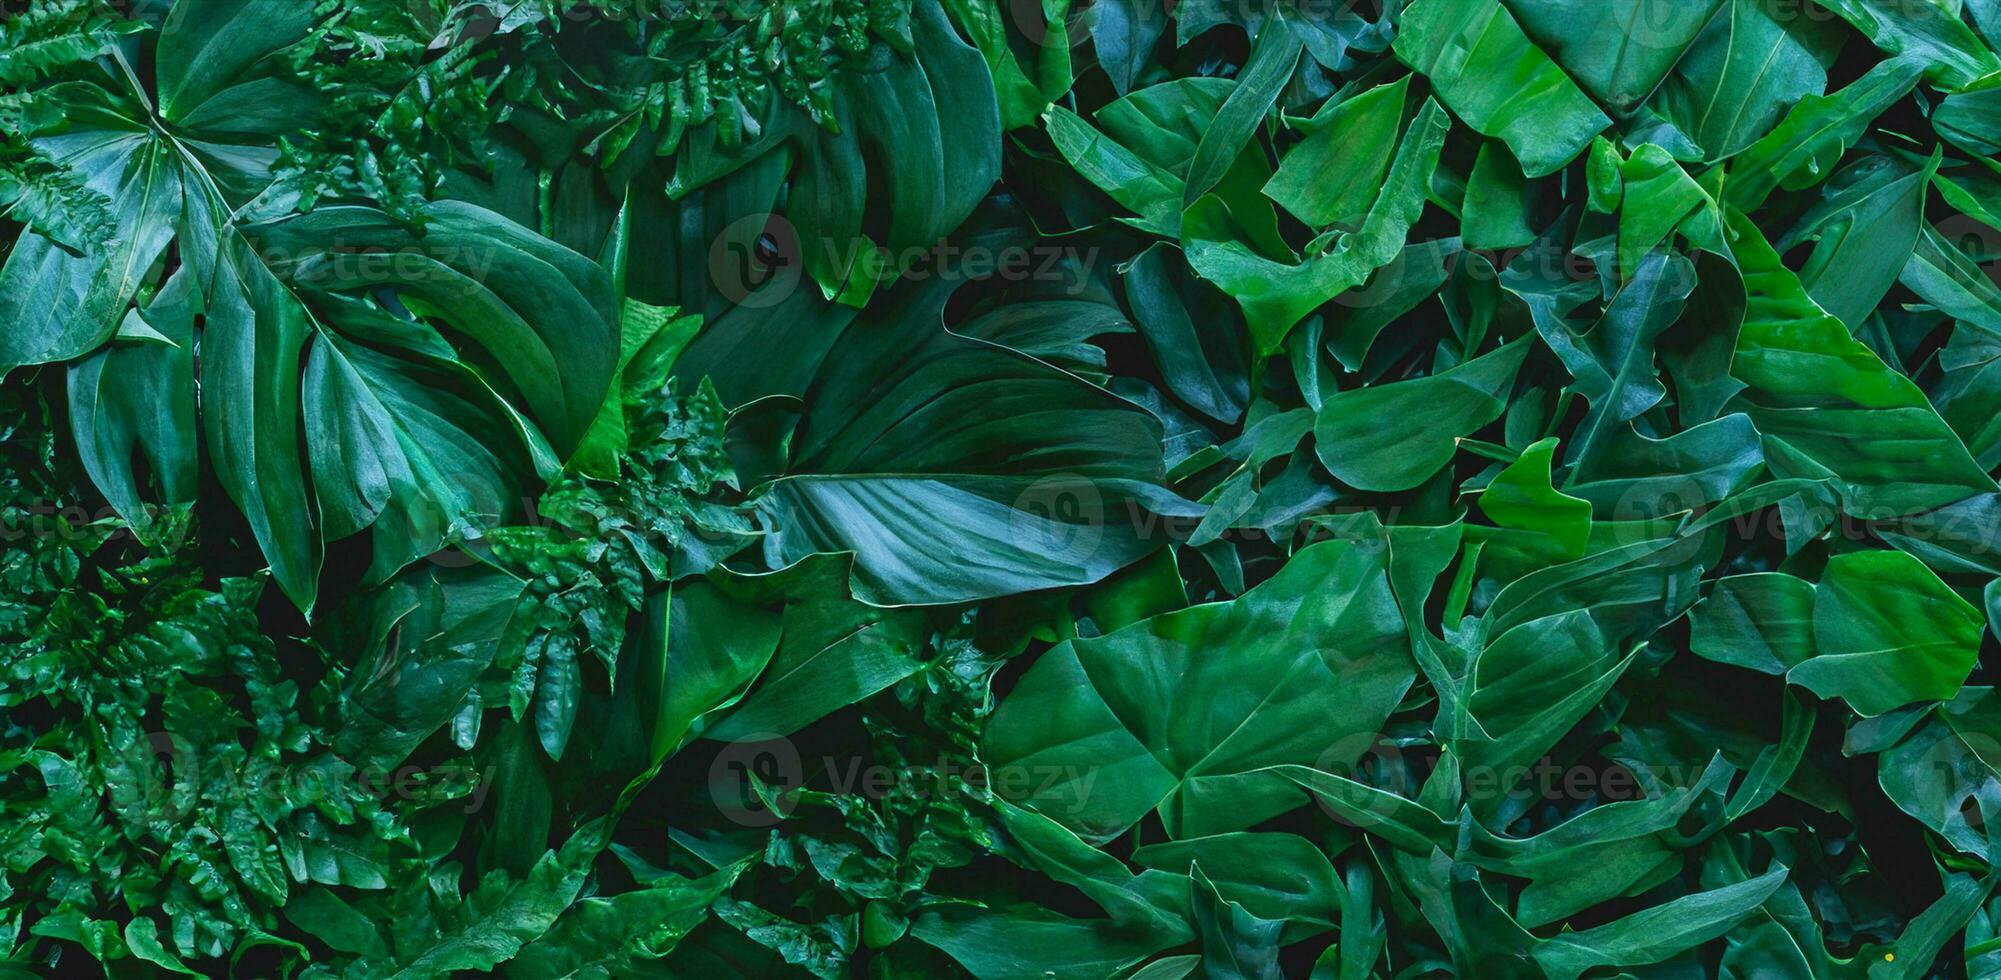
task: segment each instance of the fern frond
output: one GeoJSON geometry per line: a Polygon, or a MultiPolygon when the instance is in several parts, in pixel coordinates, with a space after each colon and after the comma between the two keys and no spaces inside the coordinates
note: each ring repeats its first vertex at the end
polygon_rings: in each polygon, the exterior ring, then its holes
{"type": "Polygon", "coordinates": [[[85,186],[78,174],[40,159],[29,159],[0,166],[0,215],[27,225],[74,253],[95,250],[118,234],[107,197],[85,186]]]}
{"type": "Polygon", "coordinates": [[[0,22],[0,84],[23,85],[45,78],[67,67],[88,62],[110,53],[123,37],[145,30],[141,22],[105,15],[98,5],[71,2],[42,4],[0,22]]]}

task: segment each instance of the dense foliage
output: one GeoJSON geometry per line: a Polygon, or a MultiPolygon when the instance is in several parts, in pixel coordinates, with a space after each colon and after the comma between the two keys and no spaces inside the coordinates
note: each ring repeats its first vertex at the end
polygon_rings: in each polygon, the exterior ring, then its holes
{"type": "Polygon", "coordinates": [[[0,976],[92,975],[1035,978],[2001,977],[2001,700],[1985,662],[2001,652],[2001,3],[1996,0],[738,0],[0,0],[0,976]]]}

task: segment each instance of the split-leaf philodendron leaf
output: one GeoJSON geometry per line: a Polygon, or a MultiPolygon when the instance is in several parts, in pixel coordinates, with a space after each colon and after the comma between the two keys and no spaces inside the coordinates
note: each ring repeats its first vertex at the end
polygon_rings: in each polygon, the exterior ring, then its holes
{"type": "Polygon", "coordinates": [[[2001,437],[2001,0],[743,0],[0,0],[0,976],[979,978],[983,980],[2001,979],[2001,437]]]}

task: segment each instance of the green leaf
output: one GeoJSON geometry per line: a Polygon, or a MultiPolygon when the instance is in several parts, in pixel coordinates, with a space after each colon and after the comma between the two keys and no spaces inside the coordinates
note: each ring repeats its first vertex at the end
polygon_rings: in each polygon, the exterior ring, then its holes
{"type": "Polygon", "coordinates": [[[1222,897],[1198,864],[1191,867],[1192,882],[1191,909],[1202,948],[1202,967],[1204,975],[1219,980],[1278,980],[1281,976],[1277,944],[1283,923],[1251,915],[1241,906],[1222,897]]]}
{"type": "Polygon", "coordinates": [[[342,697],[342,722],[333,737],[343,756],[361,766],[393,766],[451,720],[472,693],[480,675],[494,657],[524,588],[520,580],[482,565],[464,569],[426,568],[361,601],[340,621],[353,631],[344,647],[362,654],[352,684],[342,697]]]}
{"type": "Polygon", "coordinates": [[[620,356],[619,325],[609,274],[593,262],[491,212],[456,202],[441,202],[425,208],[426,226],[421,238],[373,209],[340,207],[323,209],[252,230],[259,247],[286,259],[275,270],[292,283],[321,293],[344,293],[389,285],[405,305],[439,319],[485,349],[561,455],[571,453],[596,417],[614,378],[620,356]],[[387,253],[380,261],[356,260],[345,253],[363,243],[387,253]]]}
{"type": "Polygon", "coordinates": [[[177,0],[167,27],[161,32],[158,59],[158,95],[161,112],[170,119],[186,120],[206,102],[254,71],[262,60],[302,39],[317,19],[315,10],[309,5],[270,6],[251,0],[177,0]]]}
{"type": "Polygon", "coordinates": [[[1481,558],[1503,568],[1533,569],[1583,557],[1590,529],[1592,506],[1589,502],[1557,492],[1551,481],[1552,462],[1557,440],[1549,437],[1530,446],[1489,483],[1477,499],[1478,509],[1503,530],[1489,537],[1481,558]]]}
{"type": "Polygon", "coordinates": [[[1399,58],[1430,80],[1439,98],[1475,131],[1506,142],[1531,178],[1553,174],[1579,155],[1594,137],[1612,123],[1556,62],[1534,44],[1502,0],[1420,0],[1406,8],[1394,48],[1399,58]]]}
{"type": "Polygon", "coordinates": [[[1965,853],[1989,859],[1993,853],[1985,817],[2001,799],[2001,781],[1997,781],[1997,766],[2001,766],[2001,726],[2001,706],[1988,686],[1967,686],[1898,745],[1882,753],[1878,765],[1878,781],[1886,797],[1907,814],[1965,853]]]}
{"type": "Polygon", "coordinates": [[[1606,306],[1600,321],[1580,334],[1548,314],[1546,306],[1533,307],[1538,331],[1575,380],[1571,388],[1591,404],[1573,439],[1567,461],[1580,464],[1598,455],[1600,447],[1625,424],[1657,405],[1667,394],[1658,377],[1654,349],[1658,337],[1681,316],[1684,302],[1695,283],[1694,268],[1686,260],[1655,251],[1636,266],[1631,279],[1606,306]]]}
{"type": "Polygon", "coordinates": [[[315,604],[321,561],[321,536],[313,527],[302,443],[301,359],[312,325],[310,314],[243,239],[230,235],[218,253],[218,277],[204,317],[200,374],[204,430],[216,476],[248,521],[279,586],[296,605],[309,612],[315,604]]]}
{"type": "Polygon", "coordinates": [[[1692,613],[1690,650],[1705,658],[1780,676],[1814,655],[1813,617],[1816,593],[1813,583],[1782,573],[1757,573],[1725,577],[1717,582],[1708,597],[1692,613]]]}
{"type": "Polygon", "coordinates": [[[1624,193],[1619,232],[1619,270],[1622,278],[1630,280],[1636,276],[1641,263],[1692,210],[1707,200],[1707,196],[1663,147],[1648,143],[1636,148],[1622,166],[1621,181],[1624,193]]]}
{"type": "Polygon", "coordinates": [[[1416,487],[1449,463],[1457,451],[1457,442],[1498,419],[1505,408],[1505,399],[1529,350],[1526,337],[1469,361],[1427,377],[1344,391],[1327,398],[1315,418],[1316,453],[1329,472],[1349,485],[1366,491],[1397,491],[1416,487]]]}
{"type": "Polygon", "coordinates": [[[1507,6],[1526,34],[1564,69],[1565,73],[1613,115],[1621,117],[1631,113],[1653,93],[1721,7],[1724,0],[1511,0],[1507,6]]]}
{"type": "Polygon", "coordinates": [[[1951,699],[1972,671],[1985,623],[1978,610],[1955,594],[1918,560],[1901,552],[1869,550],[1831,557],[1816,591],[1812,615],[1815,656],[1793,667],[1787,677],[1825,698],[1840,697],[1864,717],[1878,715],[1918,701],[1951,699]]]}
{"type": "Polygon", "coordinates": [[[1351,226],[1361,221],[1377,198],[1395,150],[1408,89],[1408,77],[1344,98],[1338,95],[1325,102],[1300,128],[1305,138],[1280,157],[1279,166],[1262,192],[1290,213],[1312,227],[1351,226]]]}
{"type": "Polygon", "coordinates": [[[671,874],[638,889],[609,896],[587,898],[570,907],[547,932],[523,947],[508,968],[544,976],[610,975],[670,955],[680,940],[708,917],[708,907],[728,890],[747,865],[740,863],[693,880],[671,874]]]}
{"type": "Polygon", "coordinates": [[[1781,0],[1728,0],[1727,7],[1712,17],[1650,101],[1648,106],[1699,148],[1702,161],[1711,162],[1735,156],[1763,137],[1796,102],[1825,95],[1828,72],[1846,32],[1833,17],[1804,16],[1781,0]]]}
{"type": "Polygon", "coordinates": [[[1962,89],[2001,70],[2001,61],[1959,16],[1959,6],[1939,0],[1916,0],[1894,3],[1883,0],[1830,0],[1825,6],[1841,16],[1888,55],[1907,58],[1925,66],[1926,77],[1948,89],[1962,89]]]}
{"type": "Polygon", "coordinates": [[[790,734],[832,712],[906,678],[923,667],[918,655],[931,632],[924,616],[913,610],[884,610],[848,598],[840,561],[818,557],[779,575],[783,581],[759,583],[759,593],[777,593],[786,599],[778,624],[780,634],[760,682],[703,734],[711,739],[732,740],[790,734]]]}
{"type": "Polygon", "coordinates": [[[657,307],[629,299],[624,303],[620,319],[620,354],[611,389],[569,463],[581,473],[603,479],[618,478],[617,457],[630,446],[626,422],[628,404],[640,404],[658,393],[674,361],[702,326],[699,316],[680,316],[676,309],[657,307]]]}
{"type": "Polygon", "coordinates": [[[1189,206],[1217,185],[1278,98],[1284,85],[1290,80],[1303,47],[1297,33],[1290,26],[1281,11],[1274,11],[1259,31],[1248,60],[1237,79],[1237,83],[1200,140],[1189,166],[1183,193],[1183,207],[1189,206]]]}
{"type": "Polygon", "coordinates": [[[1997,285],[1982,266],[1934,228],[1920,222],[1914,246],[1897,280],[1932,305],[1986,333],[2001,331],[2001,285],[1997,285]]]}
{"type": "Polygon", "coordinates": [[[0,272],[0,316],[10,327],[0,334],[0,375],[20,366],[72,359],[96,349],[116,332],[150,267],[161,258],[175,235],[174,222],[182,220],[185,170],[172,145],[124,114],[128,107],[109,102],[100,95],[58,109],[68,116],[70,131],[38,139],[36,149],[56,164],[81,177],[84,189],[109,199],[116,236],[109,242],[93,242],[84,253],[74,253],[39,231],[29,230],[15,242],[0,272]]]}
{"type": "Polygon", "coordinates": [[[1180,178],[1118,144],[1065,107],[1055,106],[1045,114],[1044,121],[1052,141],[1065,158],[1080,174],[1112,196],[1114,200],[1140,216],[1132,223],[1139,228],[1162,236],[1178,238],[1184,185],[1180,178]]]}
{"type": "Polygon", "coordinates": [[[823,553],[854,552],[853,588],[857,598],[883,605],[959,602],[1042,588],[1095,582],[1153,549],[1133,524],[1134,507],[1173,504],[1150,489],[1160,478],[1159,423],[1139,408],[1063,371],[995,343],[968,339],[943,330],[941,312],[953,284],[937,283],[912,291],[863,329],[850,330],[831,351],[791,443],[787,474],[768,485],[762,503],[776,527],[766,547],[784,565],[823,553]]]}
{"type": "Polygon", "coordinates": [[[1168,25],[1167,11],[1161,6],[1137,0],[1115,0],[1090,7],[1093,16],[1090,30],[1099,64],[1109,76],[1116,92],[1126,95],[1151,60],[1153,52],[1168,25]]]}
{"type": "Polygon", "coordinates": [[[155,500],[167,513],[184,508],[196,500],[200,460],[197,439],[194,343],[198,298],[193,295],[194,277],[184,273],[175,275],[144,310],[128,313],[128,319],[146,319],[171,345],[147,344],[112,345],[71,364],[68,381],[71,421],[80,459],[91,480],[119,515],[142,534],[149,534],[163,514],[148,505],[155,500]]]}
{"type": "Polygon", "coordinates": [[[397,978],[435,977],[468,970],[485,971],[514,957],[525,945],[544,936],[574,902],[588,877],[591,861],[602,848],[608,830],[603,817],[580,828],[557,850],[546,851],[519,881],[510,880],[504,871],[488,872],[449,924],[444,924],[421,948],[399,949],[397,978]]]}
{"type": "Polygon", "coordinates": [[[1731,161],[1724,187],[1725,202],[1746,213],[1762,205],[1775,189],[1798,190],[1829,178],[1842,154],[1865,132],[1870,122],[1912,90],[1922,73],[1921,63],[1906,58],[1884,61],[1840,91],[1824,96],[1808,95],[1800,99],[1777,125],[1731,161]]]}
{"type": "Polygon", "coordinates": [[[1483,141],[1469,178],[1463,210],[1464,224],[1462,231],[1467,247],[1475,249],[1507,249],[1529,244],[1539,236],[1530,224],[1531,192],[1519,165],[1501,143],[1483,141]]]}
{"type": "Polygon", "coordinates": [[[1132,861],[1139,866],[1180,874],[1196,864],[1215,869],[1211,883],[1218,894],[1260,919],[1287,921],[1309,929],[1333,923],[1338,918],[1343,894],[1340,881],[1324,854],[1306,838],[1286,833],[1230,833],[1153,843],[1134,849],[1132,861]]]}
{"type": "Polygon", "coordinates": [[[137,917],[127,922],[123,932],[125,944],[135,957],[174,973],[191,976],[202,976],[190,968],[176,955],[161,943],[156,922],[150,918],[137,917]]]}
{"type": "Polygon", "coordinates": [[[1782,866],[1756,878],[1703,892],[1694,893],[1598,927],[1556,937],[1535,947],[1534,958],[1551,976],[1570,980],[1598,966],[1635,966],[1660,962],[1720,935],[1755,910],[1783,884],[1789,871],[1782,866]]]}
{"type": "Polygon", "coordinates": [[[1198,239],[1185,243],[1191,267],[1236,299],[1243,308],[1257,354],[1264,357],[1278,350],[1292,328],[1317,307],[1345,291],[1361,285],[1376,270],[1397,258],[1422,210],[1426,191],[1450,125],[1444,110],[1428,99],[1404,133],[1388,176],[1360,229],[1342,236],[1330,251],[1309,255],[1296,265],[1261,257],[1241,242],[1198,239]]]}
{"type": "Polygon", "coordinates": [[[1180,254],[1169,245],[1155,243],[1132,262],[1125,274],[1125,293],[1135,327],[1148,344],[1168,391],[1206,416],[1227,423],[1241,419],[1249,400],[1245,347],[1227,299],[1194,277],[1180,254]]]}
{"type": "Polygon", "coordinates": [[[1741,406],[1765,437],[1767,459],[1780,471],[1810,470],[1835,476],[1850,512],[1887,517],[1941,505],[1987,490],[1992,482],[1910,379],[1898,374],[1811,300],[1755,226],[1735,212],[1728,218],[1736,264],[1744,278],[1748,304],[1731,373],[1748,386],[1733,404],[1741,406]]]}
{"type": "Polygon", "coordinates": [[[1789,245],[1803,238],[1815,239],[1815,247],[1801,271],[1801,279],[1814,301],[1857,333],[1897,279],[1890,269],[1904,270],[1908,264],[1896,261],[1899,256],[1909,256],[1926,226],[1923,215],[1926,193],[1935,164],[1914,172],[1879,157],[1857,164],[1829,183],[1826,200],[1806,216],[1784,244],[1789,245]]]}

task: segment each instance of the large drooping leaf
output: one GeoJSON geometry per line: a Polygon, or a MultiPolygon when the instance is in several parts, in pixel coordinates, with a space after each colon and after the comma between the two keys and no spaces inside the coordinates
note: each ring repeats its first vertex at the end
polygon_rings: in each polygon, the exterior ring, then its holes
{"type": "Polygon", "coordinates": [[[543,435],[517,415],[433,328],[329,295],[310,309],[304,296],[385,287],[398,303],[430,315],[470,343],[472,361],[492,372],[487,377],[523,402],[559,448],[573,447],[604,401],[617,353],[605,273],[587,260],[474,207],[441,203],[421,242],[370,209],[332,208],[256,230],[259,252],[233,231],[224,236],[203,329],[202,384],[213,393],[201,409],[220,479],[246,516],[286,592],[305,608],[312,606],[321,543],[376,525],[376,577],[383,577],[449,539],[519,512],[526,480],[547,471],[543,435]],[[363,244],[392,250],[369,260],[347,250],[363,244]]]}
{"type": "Polygon", "coordinates": [[[456,359],[405,352],[385,353],[330,335],[315,339],[308,353],[304,375],[304,416],[316,497],[327,539],[337,539],[366,528],[373,531],[372,579],[382,580],[407,563],[435,551],[443,542],[473,535],[515,509],[526,496],[536,465],[508,408],[456,359]]]}
{"type": "Polygon", "coordinates": [[[72,421],[81,463],[109,504],[143,533],[197,499],[200,453],[196,434],[195,319],[199,306],[193,276],[185,271],[173,277],[144,308],[127,314],[128,323],[147,328],[152,336],[114,344],[71,364],[68,382],[72,421]]]}
{"type": "Polygon", "coordinates": [[[33,228],[23,235],[0,269],[0,315],[12,325],[0,341],[0,372],[20,365],[70,359],[95,349],[115,332],[150,270],[178,235],[204,235],[224,194],[239,204],[268,185],[276,152],[262,140],[313,119],[323,102],[319,95],[272,76],[263,59],[304,37],[318,15],[301,6],[267,9],[235,0],[188,0],[177,5],[159,40],[157,109],[130,73],[52,84],[36,94],[43,107],[32,115],[28,133],[34,151],[81,179],[82,188],[107,200],[115,234],[76,250],[33,228]]]}
{"type": "MultiPolygon", "coordinates": [[[[462,373],[456,401],[403,412],[402,432],[391,434],[387,406],[407,407],[391,374],[355,368],[333,343],[313,339],[325,326],[299,297],[300,282],[277,277],[347,249],[347,258],[314,266],[330,286],[376,285],[400,277],[413,303],[425,291],[443,308],[470,299],[452,311],[462,328],[487,329],[492,301],[467,290],[465,270],[485,276],[507,233],[473,208],[435,227],[425,256],[357,258],[355,248],[393,246],[410,235],[371,212],[340,208],[266,228],[254,244],[224,216],[270,182],[276,151],[246,142],[314,115],[321,97],[273,74],[266,56],[299,40],[316,19],[309,11],[247,12],[229,3],[182,4],[161,37],[160,116],[147,118],[140,107],[147,97],[74,82],[58,88],[66,124],[43,152],[94,178],[121,218],[120,237],[100,253],[17,250],[9,263],[41,263],[41,272],[10,287],[0,270],[0,301],[35,306],[39,325],[7,334],[22,345],[15,363],[74,357],[101,345],[120,324],[146,323],[126,308],[157,261],[170,254],[188,269],[171,305],[152,302],[170,331],[165,349],[112,351],[94,358],[72,393],[79,426],[89,426],[93,470],[122,514],[139,521],[149,503],[174,507],[188,501],[188,444],[159,430],[119,434],[141,416],[194,425],[186,393],[199,364],[202,421],[218,480],[237,504],[285,593],[305,609],[314,604],[322,541],[366,528],[393,502],[396,517],[378,534],[377,578],[434,549],[445,539],[519,509],[523,453],[508,453],[510,416],[470,373],[462,373]],[[135,448],[152,457],[157,497],[130,470],[135,448]],[[308,490],[306,455],[317,456],[318,492],[308,490]],[[184,75],[184,59],[202,61],[203,69],[184,75]]],[[[559,446],[582,434],[574,417],[603,401],[587,364],[570,399],[529,398],[559,446]]],[[[605,337],[589,328],[603,317],[570,310],[561,337],[577,359],[600,359],[605,337]]],[[[520,305],[540,304],[520,288],[549,280],[550,274],[514,262],[494,279],[520,305]]],[[[519,235],[510,242],[540,267],[564,250],[519,235]]],[[[452,348],[433,338],[423,353],[448,375],[458,369],[452,348]]],[[[579,268],[577,283],[601,293],[602,285],[579,268]]],[[[540,376],[525,376],[524,391],[546,387],[540,376]]]]}
{"type": "Polygon", "coordinates": [[[1098,580],[1153,549],[1135,522],[1148,506],[1161,506],[1155,488],[1161,476],[1158,423],[1142,409],[1059,369],[1003,346],[1007,338],[975,340],[946,331],[941,316],[952,283],[917,283],[869,322],[850,328],[832,348],[805,399],[783,474],[764,490],[763,504],[774,526],[766,550],[782,565],[824,552],[854,552],[856,595],[884,605],[954,602],[1098,580]]]}
{"type": "Polygon", "coordinates": [[[320,571],[322,535],[316,522],[304,467],[307,445],[302,437],[301,361],[313,326],[311,316],[295,294],[276,278],[258,253],[240,236],[228,235],[215,256],[215,275],[203,321],[199,383],[207,395],[201,406],[204,433],[219,482],[245,516],[278,584],[294,602],[309,611],[314,604],[320,571]]]}
{"type": "Polygon", "coordinates": [[[434,318],[485,353],[468,355],[521,399],[560,454],[573,449],[597,414],[617,366],[619,326],[608,275],[597,264],[492,213],[451,201],[428,207],[421,235],[397,226],[383,213],[357,208],[327,208],[250,231],[260,246],[283,259],[275,268],[298,288],[322,293],[388,288],[406,308],[434,318]],[[356,258],[356,251],[380,258],[356,258]]]}

